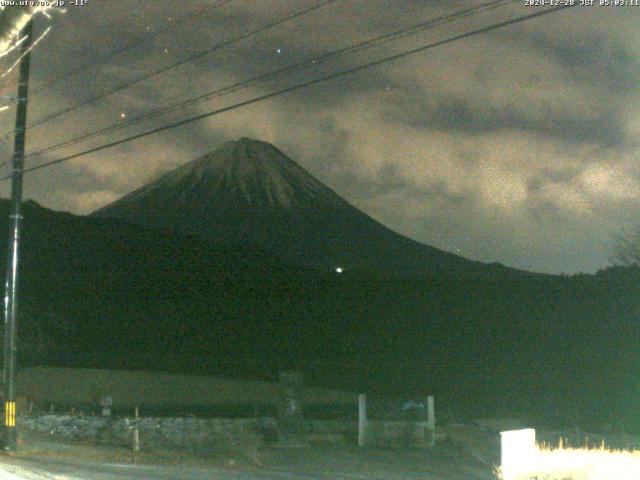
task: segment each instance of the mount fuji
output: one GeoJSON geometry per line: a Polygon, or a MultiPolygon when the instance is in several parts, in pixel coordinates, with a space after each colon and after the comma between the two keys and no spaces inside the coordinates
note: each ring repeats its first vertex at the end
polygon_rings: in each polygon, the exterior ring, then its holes
{"type": "Polygon", "coordinates": [[[156,227],[199,235],[215,241],[258,245],[267,251],[289,261],[322,269],[353,269],[402,274],[440,274],[518,272],[497,264],[486,264],[469,260],[410,239],[392,231],[353,206],[274,146],[268,143],[247,138],[222,144],[214,151],[165,174],[157,180],[94,212],[91,216],[118,218],[134,224],[156,227]]]}

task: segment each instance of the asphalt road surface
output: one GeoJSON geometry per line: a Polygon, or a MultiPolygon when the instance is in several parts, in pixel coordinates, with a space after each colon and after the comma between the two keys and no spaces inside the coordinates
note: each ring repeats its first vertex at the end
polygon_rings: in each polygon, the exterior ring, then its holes
{"type": "Polygon", "coordinates": [[[65,441],[47,434],[23,431],[19,439],[19,451],[9,454],[0,454],[0,480],[216,480],[300,479],[305,480],[496,480],[493,471],[499,452],[495,437],[484,435],[475,427],[449,431],[446,440],[437,442],[435,447],[426,449],[410,448],[362,448],[349,444],[334,445],[320,444],[309,445],[303,448],[285,448],[265,447],[249,456],[244,452],[233,451],[207,452],[161,451],[145,450],[135,454],[128,449],[65,441]]]}
{"type": "Polygon", "coordinates": [[[53,458],[46,455],[11,458],[0,458],[0,480],[155,480],[240,480],[285,479],[320,480],[340,479],[378,480],[495,480],[492,469],[462,452],[437,447],[429,453],[422,450],[404,451],[396,450],[374,449],[363,451],[328,449],[290,449],[271,452],[265,464],[259,466],[239,465],[219,466],[215,465],[151,464],[89,460],[77,457],[53,458]]]}
{"type": "MultiPolygon", "coordinates": [[[[151,479],[168,480],[208,480],[212,479],[229,480],[286,479],[296,478],[305,479],[317,479],[332,478],[328,476],[320,476],[286,472],[255,472],[225,469],[217,467],[188,467],[159,465],[155,466],[110,463],[58,462],[30,462],[11,465],[4,465],[0,474],[0,478],[10,480],[24,479],[33,480],[121,480],[147,480],[151,479]]],[[[347,478],[362,478],[360,477],[343,477],[347,478]]]]}

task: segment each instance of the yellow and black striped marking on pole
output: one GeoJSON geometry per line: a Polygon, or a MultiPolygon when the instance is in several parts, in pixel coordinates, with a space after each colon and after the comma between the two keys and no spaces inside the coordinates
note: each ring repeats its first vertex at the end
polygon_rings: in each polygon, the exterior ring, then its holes
{"type": "Polygon", "coordinates": [[[7,427],[16,427],[16,406],[15,402],[5,402],[4,425],[7,427]]]}

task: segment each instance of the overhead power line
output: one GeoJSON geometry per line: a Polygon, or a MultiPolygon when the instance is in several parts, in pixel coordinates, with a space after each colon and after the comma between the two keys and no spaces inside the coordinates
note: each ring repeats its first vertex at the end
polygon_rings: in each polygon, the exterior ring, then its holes
{"type": "Polygon", "coordinates": [[[77,75],[82,72],[130,50],[137,48],[141,45],[149,42],[155,38],[169,31],[182,23],[188,22],[202,16],[211,11],[222,7],[234,0],[220,0],[214,4],[204,7],[193,13],[188,14],[178,18],[174,21],[167,22],[164,26],[148,34],[139,36],[121,47],[109,53],[105,56],[101,56],[94,62],[80,66],[66,73],[59,77],[53,79],[33,90],[30,95],[38,94],[49,89],[54,85],[77,75]]]}
{"type": "MultiPolygon", "coordinates": [[[[135,140],[184,125],[269,99],[327,81],[353,74],[369,68],[400,59],[431,49],[478,35],[553,13],[565,10],[571,6],[560,6],[542,10],[483,27],[409,50],[353,67],[311,80],[307,81],[225,107],[176,122],[83,151],[25,169],[24,172],[32,172],[117,146],[135,140]]],[[[0,180],[6,180],[11,176],[4,176],[0,180]]]]}
{"type": "Polygon", "coordinates": [[[314,56],[302,61],[222,88],[207,92],[191,98],[130,119],[124,122],[117,122],[99,130],[80,135],[74,138],[30,152],[26,156],[34,156],[39,155],[74,145],[82,141],[104,134],[119,130],[162,115],[218,97],[247,88],[258,83],[274,79],[288,73],[318,65],[336,57],[356,52],[420,33],[427,29],[432,28],[470,16],[520,1],[521,0],[495,0],[478,6],[459,10],[452,13],[427,20],[403,29],[379,36],[318,56],[314,56]]]}
{"type": "Polygon", "coordinates": [[[221,42],[208,49],[198,52],[186,58],[163,67],[120,85],[111,90],[98,95],[73,106],[59,111],[44,117],[27,126],[27,130],[44,124],[63,115],[70,113],[80,108],[96,102],[133,86],[182,65],[197,59],[262,32],[321,8],[327,5],[334,3],[339,0],[323,0],[317,4],[264,25],[227,40],[221,42]]]}

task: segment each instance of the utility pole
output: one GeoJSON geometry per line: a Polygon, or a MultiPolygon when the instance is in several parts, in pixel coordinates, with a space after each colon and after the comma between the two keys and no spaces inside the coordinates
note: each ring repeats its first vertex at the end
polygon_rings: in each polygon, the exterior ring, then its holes
{"type": "Polygon", "coordinates": [[[8,451],[15,451],[17,447],[15,379],[16,374],[18,293],[18,275],[19,245],[21,229],[21,210],[27,109],[29,74],[32,40],[33,20],[30,20],[21,32],[21,37],[26,37],[21,46],[21,55],[17,104],[16,123],[14,137],[14,149],[12,165],[11,204],[9,240],[6,280],[4,337],[4,363],[3,367],[4,387],[4,431],[3,448],[8,451]]]}

